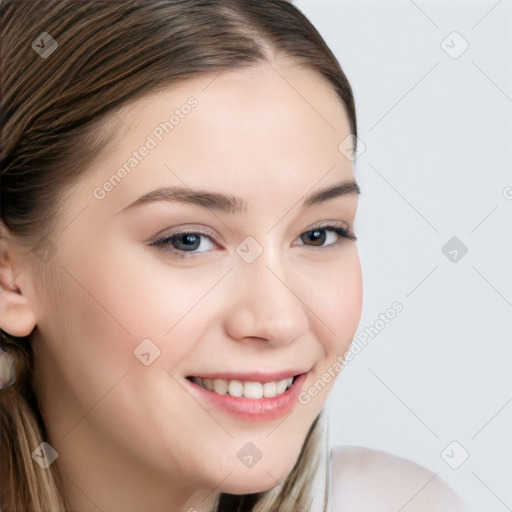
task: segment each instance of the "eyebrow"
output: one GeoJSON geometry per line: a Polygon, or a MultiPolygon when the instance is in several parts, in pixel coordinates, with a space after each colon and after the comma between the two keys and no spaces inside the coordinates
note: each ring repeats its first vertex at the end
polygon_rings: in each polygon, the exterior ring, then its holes
{"type": "MultiPolygon", "coordinates": [[[[145,194],[129,205],[123,211],[133,207],[161,201],[173,202],[197,205],[202,207],[227,213],[234,214],[246,211],[247,207],[246,201],[239,197],[226,193],[179,187],[167,187],[163,188],[159,188],[145,194]]],[[[360,194],[360,189],[358,185],[355,181],[345,181],[312,193],[305,197],[301,204],[301,208],[304,209],[338,197],[353,194],[360,194]]]]}

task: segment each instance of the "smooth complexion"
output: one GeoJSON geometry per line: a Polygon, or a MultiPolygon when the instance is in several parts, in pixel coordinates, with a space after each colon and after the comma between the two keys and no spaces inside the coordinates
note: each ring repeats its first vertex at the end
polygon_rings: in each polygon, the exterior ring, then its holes
{"type": "MultiPolygon", "coordinates": [[[[337,148],[350,133],[348,119],[334,89],[319,76],[285,59],[244,70],[196,78],[142,98],[119,111],[114,120],[115,135],[80,180],[68,190],[51,241],[58,250],[40,275],[34,262],[16,277],[16,285],[28,302],[33,320],[25,322],[27,334],[37,325],[33,340],[36,362],[35,387],[64,478],[65,492],[73,511],[147,511],[206,510],[214,492],[252,493],[271,488],[284,479],[296,461],[307,432],[325,402],[334,380],[305,406],[297,402],[287,416],[253,421],[205,400],[186,377],[223,373],[256,373],[268,380],[277,372],[290,371],[307,374],[300,387],[307,390],[348,348],[360,320],[362,296],[361,270],[356,242],[331,230],[311,232],[333,224],[353,235],[358,193],[348,186],[345,193],[302,209],[304,197],[324,189],[354,182],[353,165],[337,148]],[[199,104],[101,201],[93,195],[146,139],[155,127],[193,96],[199,104]],[[143,196],[172,186],[238,196],[247,204],[236,213],[163,199],[135,203],[143,196]],[[147,367],[134,356],[134,349],[149,338],[161,354],[147,367]],[[247,468],[236,455],[250,441],[263,455],[255,467],[247,468]],[[236,249],[250,236],[263,251],[252,263],[247,263],[236,249]],[[198,233],[200,238],[179,239],[168,238],[179,232],[198,233]]],[[[18,261],[18,271],[26,262],[18,261]]]]}

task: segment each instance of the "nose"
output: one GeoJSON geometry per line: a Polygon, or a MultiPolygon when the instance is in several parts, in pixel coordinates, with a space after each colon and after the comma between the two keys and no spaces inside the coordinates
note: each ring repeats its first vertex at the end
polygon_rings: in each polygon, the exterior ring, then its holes
{"type": "Polygon", "coordinates": [[[251,339],[257,338],[263,340],[272,345],[286,345],[310,330],[308,315],[306,313],[305,297],[301,297],[297,285],[297,280],[289,268],[287,273],[282,265],[277,265],[277,259],[264,252],[255,262],[250,264],[239,260],[232,273],[232,280],[233,286],[228,292],[231,296],[226,314],[226,327],[229,335],[236,340],[247,342],[251,339]]]}

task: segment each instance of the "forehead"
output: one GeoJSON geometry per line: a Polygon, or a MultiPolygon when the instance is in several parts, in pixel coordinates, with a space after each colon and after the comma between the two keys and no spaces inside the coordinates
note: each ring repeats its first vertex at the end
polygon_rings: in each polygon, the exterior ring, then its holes
{"type": "Polygon", "coordinates": [[[161,85],[158,92],[150,93],[124,106],[118,113],[125,119],[135,121],[149,111],[157,98],[179,100],[193,95],[205,105],[210,100],[219,107],[225,108],[229,105],[219,103],[223,100],[234,106],[241,103],[248,108],[260,102],[266,103],[278,99],[285,102],[283,106],[301,109],[298,103],[304,103],[327,123],[334,127],[338,115],[344,112],[343,105],[332,84],[318,72],[305,67],[291,58],[284,57],[274,62],[262,62],[249,67],[223,71],[218,73],[209,73],[190,77],[167,87],[161,85]]]}
{"type": "Polygon", "coordinates": [[[325,174],[332,174],[331,182],[352,178],[352,165],[338,150],[339,143],[350,134],[350,126],[342,103],[332,85],[317,73],[293,63],[283,62],[279,65],[266,63],[250,68],[197,77],[150,94],[118,110],[113,118],[114,134],[93,163],[88,178],[89,191],[108,182],[116,173],[122,175],[121,180],[109,189],[107,203],[118,210],[131,200],[155,187],[176,185],[203,188],[207,186],[218,190],[228,185],[239,195],[249,197],[258,191],[269,194],[271,190],[300,189],[309,188],[325,174]]]}

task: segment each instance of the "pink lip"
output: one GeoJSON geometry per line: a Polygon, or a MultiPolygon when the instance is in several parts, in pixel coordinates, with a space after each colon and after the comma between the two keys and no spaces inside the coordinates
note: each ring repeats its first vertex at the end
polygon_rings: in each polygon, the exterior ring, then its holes
{"type": "MultiPolygon", "coordinates": [[[[194,395],[243,421],[256,422],[271,421],[285,416],[291,412],[296,405],[298,396],[309,373],[301,373],[294,381],[292,385],[286,392],[279,396],[271,398],[251,399],[243,397],[235,397],[227,394],[223,395],[207,390],[199,385],[187,379],[185,380],[191,388],[194,395]]],[[[272,374],[272,379],[261,380],[261,375],[257,378],[252,378],[257,374],[244,374],[241,380],[261,382],[266,382],[274,380],[280,380],[287,377],[275,378],[274,375],[283,375],[281,374],[272,374]]],[[[222,374],[215,374],[216,378],[227,378],[217,376],[222,374]]],[[[240,377],[242,374],[235,374],[240,377]]],[[[229,377],[235,379],[238,377],[229,377]]]]}
{"type": "Polygon", "coordinates": [[[262,383],[271,382],[275,382],[299,375],[308,372],[304,370],[293,369],[291,370],[284,370],[271,373],[258,371],[250,372],[231,372],[211,373],[190,375],[190,377],[198,377],[204,379],[212,379],[237,380],[249,382],[258,382],[262,383]]]}

